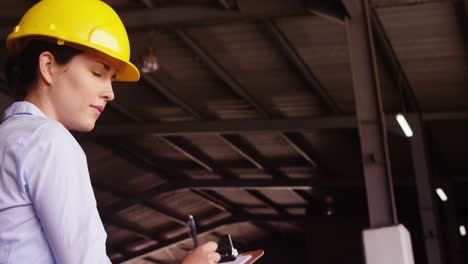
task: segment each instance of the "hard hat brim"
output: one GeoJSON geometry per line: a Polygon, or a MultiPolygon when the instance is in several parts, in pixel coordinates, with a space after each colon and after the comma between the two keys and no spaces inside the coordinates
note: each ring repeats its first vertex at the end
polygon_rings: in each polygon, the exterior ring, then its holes
{"type": "Polygon", "coordinates": [[[138,69],[135,65],[130,62],[122,61],[122,66],[117,73],[115,81],[128,82],[135,82],[139,80],[140,78],[140,73],[138,69]]]}

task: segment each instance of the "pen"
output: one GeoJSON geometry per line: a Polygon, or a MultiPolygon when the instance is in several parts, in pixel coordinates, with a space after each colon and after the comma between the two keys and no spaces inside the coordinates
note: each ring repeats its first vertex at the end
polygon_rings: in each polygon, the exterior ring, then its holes
{"type": "Polygon", "coordinates": [[[187,224],[190,230],[190,236],[192,237],[193,241],[194,247],[198,247],[199,244],[198,239],[196,228],[195,221],[192,215],[189,215],[189,220],[188,218],[187,224]]]}

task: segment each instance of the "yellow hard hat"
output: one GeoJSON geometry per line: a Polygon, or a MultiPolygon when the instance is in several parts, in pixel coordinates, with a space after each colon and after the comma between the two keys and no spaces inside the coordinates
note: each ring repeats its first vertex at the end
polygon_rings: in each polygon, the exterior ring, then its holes
{"type": "Polygon", "coordinates": [[[56,40],[58,45],[67,45],[79,48],[83,48],[85,51],[94,50],[100,52],[113,58],[120,62],[121,64],[116,75],[116,81],[137,81],[140,76],[138,69],[130,61],[130,47],[127,33],[123,24],[119,17],[113,9],[104,2],[97,0],[42,0],[29,9],[22,18],[19,23],[7,37],[7,48],[10,55],[17,54],[20,50],[20,40],[31,38],[50,38],[56,40]]]}

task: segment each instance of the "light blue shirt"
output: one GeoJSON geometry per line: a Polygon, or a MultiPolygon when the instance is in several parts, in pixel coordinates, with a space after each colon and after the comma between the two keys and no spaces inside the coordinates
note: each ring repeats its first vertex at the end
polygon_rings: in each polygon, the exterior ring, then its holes
{"type": "Polygon", "coordinates": [[[88,171],[86,157],[82,149],[66,128],[56,121],[49,119],[33,104],[26,102],[16,102],[5,111],[3,120],[0,126],[0,264],[57,263],[61,264],[76,263],[83,264],[100,263],[110,263],[105,249],[106,234],[98,213],[88,171]]]}

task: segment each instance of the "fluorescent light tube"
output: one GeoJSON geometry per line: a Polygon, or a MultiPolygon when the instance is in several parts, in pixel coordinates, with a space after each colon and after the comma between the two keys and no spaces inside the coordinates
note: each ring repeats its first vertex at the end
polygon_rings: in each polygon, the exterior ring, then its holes
{"type": "Polygon", "coordinates": [[[404,133],[406,137],[411,137],[413,136],[413,132],[406,119],[403,114],[400,113],[396,115],[396,119],[404,133]]]}
{"type": "Polygon", "coordinates": [[[442,190],[444,189],[438,188],[437,187],[436,192],[441,200],[445,202],[446,200],[447,202],[448,198],[444,191],[442,190]]]}
{"type": "Polygon", "coordinates": [[[467,234],[466,229],[464,225],[460,225],[459,229],[461,237],[462,236],[466,236],[467,234]]]}

